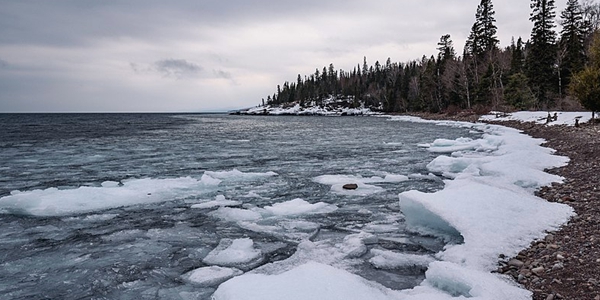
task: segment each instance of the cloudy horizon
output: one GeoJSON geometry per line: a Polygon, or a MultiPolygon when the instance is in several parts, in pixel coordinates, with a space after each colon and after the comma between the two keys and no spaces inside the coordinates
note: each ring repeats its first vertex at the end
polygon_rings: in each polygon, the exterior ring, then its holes
{"type": "MultiPolygon", "coordinates": [[[[338,69],[350,70],[366,57],[370,66],[377,61],[384,63],[388,57],[395,62],[405,62],[436,54],[436,45],[442,35],[449,33],[459,54],[474,21],[478,0],[413,0],[368,2],[355,0],[337,1],[255,1],[179,0],[168,2],[154,0],[108,1],[85,1],[69,0],[47,1],[0,1],[0,112],[194,112],[223,111],[254,106],[276,90],[276,85],[295,80],[298,74],[307,75],[332,63],[338,69]]],[[[499,37],[502,47],[509,46],[511,37],[529,39],[531,29],[529,0],[494,1],[499,37]]],[[[566,1],[557,1],[557,16],[565,5],[566,1]]]]}

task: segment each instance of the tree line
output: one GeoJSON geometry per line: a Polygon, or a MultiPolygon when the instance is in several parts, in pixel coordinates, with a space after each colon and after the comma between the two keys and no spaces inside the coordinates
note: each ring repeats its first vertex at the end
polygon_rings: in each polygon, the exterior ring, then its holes
{"type": "Polygon", "coordinates": [[[369,66],[366,58],[351,71],[337,70],[332,64],[303,77],[299,74],[295,82],[287,82],[277,86],[277,91],[263,100],[263,105],[280,105],[288,103],[298,103],[302,106],[323,104],[326,99],[346,100],[349,106],[367,106],[387,112],[402,112],[421,111],[436,112],[465,109],[537,109],[566,108],[576,98],[589,109],[596,111],[600,110],[600,89],[600,5],[592,0],[568,0],[566,8],[560,14],[561,31],[557,32],[555,0],[531,0],[530,20],[533,24],[531,36],[526,42],[521,38],[513,39],[508,47],[500,48],[493,4],[491,0],[482,0],[476,9],[475,20],[466,42],[462,55],[457,55],[450,34],[442,35],[437,45],[438,55],[402,63],[393,62],[388,58],[384,65],[378,61],[369,66]]]}

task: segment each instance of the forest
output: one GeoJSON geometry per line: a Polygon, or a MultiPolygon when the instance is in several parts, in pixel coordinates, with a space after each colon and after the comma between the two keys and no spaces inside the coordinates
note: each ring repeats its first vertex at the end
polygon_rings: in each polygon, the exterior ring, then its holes
{"type": "Polygon", "coordinates": [[[363,106],[386,112],[449,112],[463,110],[521,110],[576,109],[582,106],[593,111],[600,111],[600,4],[590,0],[568,0],[567,5],[557,18],[555,0],[531,0],[530,20],[533,24],[531,35],[525,42],[521,37],[512,40],[509,47],[500,48],[493,4],[491,0],[481,0],[476,10],[474,22],[461,55],[457,54],[450,34],[442,35],[437,45],[438,55],[407,62],[393,62],[388,58],[386,62],[369,65],[366,57],[352,70],[338,70],[331,64],[303,77],[300,73],[295,82],[286,82],[278,86],[275,93],[262,100],[262,105],[322,105],[324,100],[333,98],[353,107],[363,106]]]}

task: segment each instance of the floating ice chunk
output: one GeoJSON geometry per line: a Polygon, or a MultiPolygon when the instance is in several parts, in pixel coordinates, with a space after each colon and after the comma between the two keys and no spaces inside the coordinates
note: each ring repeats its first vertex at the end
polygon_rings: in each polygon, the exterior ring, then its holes
{"type": "Polygon", "coordinates": [[[247,221],[254,221],[259,220],[263,217],[260,213],[252,210],[242,209],[236,208],[222,207],[217,210],[211,213],[211,215],[218,218],[223,220],[232,222],[247,221]]]}
{"type": "Polygon", "coordinates": [[[313,262],[309,262],[290,271],[277,275],[247,274],[234,278],[222,284],[213,295],[213,300],[279,300],[283,299],[290,300],[326,300],[333,299],[356,300],[384,300],[397,299],[399,293],[377,285],[349,272],[326,265],[313,262]]]}
{"type": "Polygon", "coordinates": [[[342,243],[336,245],[347,258],[357,258],[365,255],[368,251],[366,244],[370,244],[377,243],[377,237],[372,234],[364,232],[360,232],[362,233],[349,235],[345,237],[342,243]]]}
{"type": "Polygon", "coordinates": [[[229,239],[222,239],[217,247],[204,258],[203,262],[210,265],[216,265],[226,267],[234,267],[242,269],[250,269],[261,263],[263,259],[261,251],[254,248],[254,242],[249,238],[242,239],[233,240],[229,239]]]}
{"type": "MultiPolygon", "coordinates": [[[[385,191],[383,188],[367,183],[377,183],[388,182],[384,178],[376,176],[367,178],[361,176],[343,175],[322,175],[313,179],[315,182],[326,185],[331,185],[331,191],[337,194],[356,196],[365,196],[385,191]],[[350,183],[358,184],[358,189],[354,190],[347,190],[342,187],[346,184],[352,184],[350,183]]],[[[392,176],[390,179],[394,179],[392,176]]]]}
{"type": "Polygon", "coordinates": [[[435,261],[433,257],[426,255],[421,255],[401,253],[396,253],[396,252],[372,249],[371,254],[375,256],[368,261],[377,268],[384,269],[395,269],[405,267],[416,267],[426,269],[429,264],[435,261]]]}
{"type": "Polygon", "coordinates": [[[395,183],[404,182],[409,180],[409,177],[405,175],[404,175],[389,174],[385,176],[384,181],[384,182],[395,183]]]}
{"type": "Polygon", "coordinates": [[[211,201],[192,205],[191,208],[200,209],[205,209],[217,207],[221,207],[238,206],[242,205],[242,202],[230,200],[228,200],[222,195],[217,195],[214,201],[211,201]]]}
{"type": "Polygon", "coordinates": [[[201,178],[201,182],[208,185],[219,185],[222,181],[218,179],[214,178],[209,175],[205,174],[203,174],[201,178]]]}
{"type": "Polygon", "coordinates": [[[55,188],[50,188],[43,190],[36,190],[24,192],[15,192],[8,196],[0,198],[0,211],[11,213],[36,215],[41,216],[56,216],[74,214],[94,211],[117,207],[128,206],[139,204],[153,203],[176,200],[209,192],[214,189],[215,183],[196,179],[189,177],[170,179],[138,179],[123,181],[123,186],[110,182],[105,182],[102,187],[80,187],[76,189],[62,190],[55,188]]]}
{"type": "Polygon", "coordinates": [[[289,216],[294,215],[317,214],[321,214],[330,213],[338,209],[337,206],[321,202],[312,204],[302,199],[295,199],[290,201],[281,203],[276,203],[271,206],[263,207],[266,211],[276,216],[289,216]]]}
{"type": "Polygon", "coordinates": [[[276,176],[279,174],[272,172],[258,173],[242,172],[236,169],[229,171],[221,171],[219,172],[207,171],[203,174],[218,179],[223,180],[242,181],[253,180],[261,178],[276,176]]]}
{"type": "Polygon", "coordinates": [[[196,269],[187,273],[182,276],[183,279],[197,286],[202,287],[211,287],[216,286],[236,276],[243,274],[241,270],[233,268],[227,268],[216,266],[212,266],[208,267],[204,267],[196,269]]]}

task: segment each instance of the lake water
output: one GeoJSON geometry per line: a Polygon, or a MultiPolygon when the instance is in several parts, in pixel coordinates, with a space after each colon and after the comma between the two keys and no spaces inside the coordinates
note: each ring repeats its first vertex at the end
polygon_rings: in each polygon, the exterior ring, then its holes
{"type": "Polygon", "coordinates": [[[398,203],[398,194],[406,190],[435,191],[443,187],[442,179],[429,173],[425,166],[438,155],[417,146],[439,138],[480,137],[467,129],[407,122],[394,122],[378,117],[282,117],[185,114],[0,114],[0,295],[7,299],[209,299],[218,285],[199,285],[182,276],[192,270],[211,265],[205,258],[219,245],[236,240],[251,240],[253,253],[258,253],[251,261],[230,263],[244,272],[269,272],[269,263],[290,261],[304,240],[316,246],[313,259],[338,267],[393,289],[404,289],[416,286],[424,279],[424,269],[417,267],[385,268],[372,263],[373,251],[354,252],[347,236],[369,234],[368,249],[428,256],[438,252],[444,245],[440,239],[406,232],[398,203]],[[358,183],[360,188],[350,192],[340,187],[346,183],[358,183]]]}

